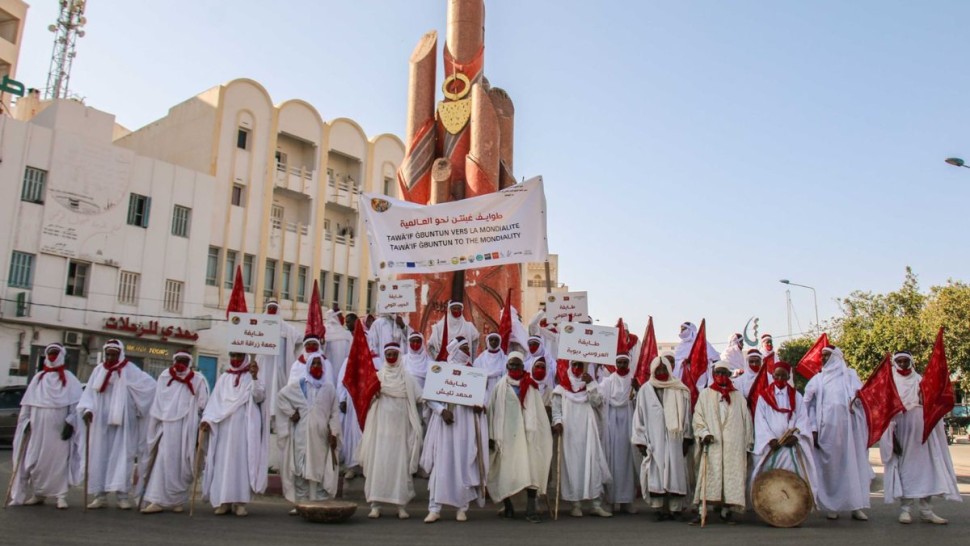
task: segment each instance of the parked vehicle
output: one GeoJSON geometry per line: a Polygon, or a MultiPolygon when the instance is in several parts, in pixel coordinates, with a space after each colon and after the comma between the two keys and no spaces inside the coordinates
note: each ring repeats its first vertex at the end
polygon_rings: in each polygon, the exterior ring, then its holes
{"type": "MultiPolygon", "coordinates": [[[[970,406],[966,405],[956,405],[951,412],[944,416],[944,427],[946,434],[948,444],[952,444],[957,436],[961,434],[968,434],[968,427],[970,427],[970,406]]],[[[970,435],[967,439],[970,440],[970,435]]]]}
{"type": "Polygon", "coordinates": [[[14,436],[16,431],[20,408],[20,402],[26,390],[26,386],[14,386],[0,387],[0,444],[12,444],[14,436]]]}

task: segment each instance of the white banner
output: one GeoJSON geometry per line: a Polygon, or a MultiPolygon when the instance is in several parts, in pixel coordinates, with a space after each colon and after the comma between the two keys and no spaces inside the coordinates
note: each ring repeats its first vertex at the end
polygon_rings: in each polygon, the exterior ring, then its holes
{"type": "Polygon", "coordinates": [[[589,320],[587,292],[562,292],[547,294],[545,306],[546,308],[546,319],[549,323],[558,324],[569,322],[581,322],[589,320]]]}
{"type": "Polygon", "coordinates": [[[568,323],[563,326],[558,336],[558,359],[562,359],[611,365],[615,365],[617,345],[619,332],[617,328],[575,323],[568,323]]]}
{"type": "Polygon", "coordinates": [[[360,206],[367,229],[372,272],[376,276],[386,277],[396,273],[433,273],[507,264],[544,261],[548,254],[546,231],[546,206],[541,176],[494,193],[442,204],[425,206],[389,198],[381,194],[361,193],[360,206]]]}
{"type": "Polygon", "coordinates": [[[413,280],[397,280],[395,281],[380,281],[378,286],[377,309],[377,314],[395,313],[416,312],[416,282],[413,280]]]}
{"type": "Polygon", "coordinates": [[[431,400],[468,406],[484,406],[487,381],[487,374],[485,370],[469,366],[455,366],[439,363],[430,363],[422,396],[426,400],[431,400]]]}
{"type": "Polygon", "coordinates": [[[277,315],[229,312],[227,343],[229,352],[238,352],[257,355],[280,355],[281,335],[281,317],[277,315]]]}

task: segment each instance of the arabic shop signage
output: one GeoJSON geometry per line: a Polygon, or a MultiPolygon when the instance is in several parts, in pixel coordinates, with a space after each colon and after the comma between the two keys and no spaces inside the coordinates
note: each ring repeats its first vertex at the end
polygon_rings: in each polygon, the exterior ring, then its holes
{"type": "Polygon", "coordinates": [[[122,316],[112,316],[105,319],[103,329],[121,332],[140,338],[148,336],[165,341],[172,339],[188,341],[194,341],[198,340],[198,334],[190,330],[170,325],[163,325],[155,320],[144,322],[122,316]]]}
{"type": "Polygon", "coordinates": [[[25,87],[23,83],[12,79],[5,75],[0,83],[0,93],[10,93],[16,96],[21,97],[25,96],[25,87]]]}

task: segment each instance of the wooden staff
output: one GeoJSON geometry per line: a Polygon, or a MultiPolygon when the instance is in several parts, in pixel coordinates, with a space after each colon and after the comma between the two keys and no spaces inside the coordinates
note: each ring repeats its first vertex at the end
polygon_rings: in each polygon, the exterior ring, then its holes
{"type": "Polygon", "coordinates": [[[194,473],[192,487],[192,493],[190,499],[190,511],[189,516],[192,517],[194,512],[194,507],[198,482],[201,471],[202,448],[204,440],[205,433],[204,429],[200,426],[198,434],[194,465],[194,473]]]}
{"type": "Polygon", "coordinates": [[[90,422],[82,417],[82,420],[85,424],[85,462],[84,473],[83,498],[84,512],[88,511],[88,493],[89,477],[90,455],[90,422]]]}
{"type": "Polygon", "coordinates": [[[31,437],[31,432],[32,432],[30,423],[28,422],[25,426],[20,448],[12,473],[10,481],[7,489],[3,506],[4,510],[8,506],[12,499],[12,489],[16,480],[25,455],[27,446],[31,437]]]}
{"type": "Polygon", "coordinates": [[[702,455],[701,466],[701,493],[702,497],[701,518],[701,525],[702,529],[706,525],[707,511],[707,497],[706,493],[707,475],[708,454],[709,444],[705,444],[702,455]]]}
{"type": "Polygon", "coordinates": [[[140,493],[138,497],[138,507],[140,511],[143,504],[144,496],[147,490],[147,487],[155,465],[156,464],[159,447],[162,435],[159,435],[159,437],[152,449],[150,455],[149,464],[146,470],[140,493]]]}
{"type": "Polygon", "coordinates": [[[557,434],[557,454],[556,475],[557,479],[556,484],[556,494],[553,519],[558,521],[559,503],[561,491],[561,472],[562,450],[562,433],[557,434]]]}

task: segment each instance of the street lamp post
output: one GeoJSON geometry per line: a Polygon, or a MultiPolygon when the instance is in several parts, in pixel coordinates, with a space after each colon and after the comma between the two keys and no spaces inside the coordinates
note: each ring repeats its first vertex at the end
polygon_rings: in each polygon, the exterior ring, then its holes
{"type": "Polygon", "coordinates": [[[819,320],[817,300],[817,294],[815,288],[805,285],[794,283],[787,279],[782,279],[779,281],[783,284],[790,286],[796,286],[804,288],[809,289],[813,292],[813,297],[815,310],[816,322],[816,328],[818,333],[821,334],[821,328],[819,320]]]}
{"type": "Polygon", "coordinates": [[[970,165],[965,164],[964,160],[960,158],[947,158],[945,162],[953,166],[970,168],[970,165]]]}

